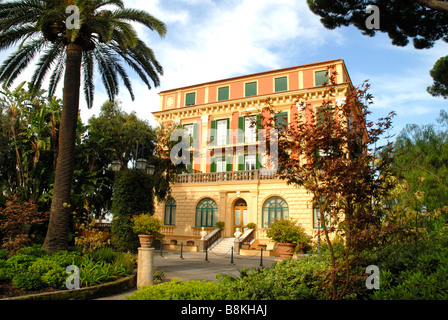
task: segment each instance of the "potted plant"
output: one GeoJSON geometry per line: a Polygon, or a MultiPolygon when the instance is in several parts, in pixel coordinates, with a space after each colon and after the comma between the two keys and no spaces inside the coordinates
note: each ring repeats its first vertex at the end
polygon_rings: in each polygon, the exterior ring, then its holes
{"type": "Polygon", "coordinates": [[[160,232],[163,226],[161,221],[155,217],[149,214],[141,214],[136,216],[132,217],[133,227],[133,231],[138,235],[141,247],[144,248],[150,248],[153,242],[154,238],[163,238],[160,232]]]}
{"type": "Polygon", "coordinates": [[[250,242],[243,242],[241,245],[241,249],[249,250],[250,248],[250,242]]]}
{"type": "Polygon", "coordinates": [[[187,240],[187,246],[193,246],[194,244],[194,240],[190,239],[191,240],[187,240]]]}
{"type": "Polygon", "coordinates": [[[306,234],[304,228],[300,225],[288,219],[281,218],[280,220],[275,219],[274,222],[270,224],[270,228],[267,232],[267,236],[277,243],[277,250],[280,258],[284,259],[292,257],[294,253],[295,249],[297,245],[304,245],[310,242],[310,236],[306,234]]]}
{"type": "Polygon", "coordinates": [[[245,226],[249,229],[255,229],[256,225],[255,223],[249,223],[245,226]]]}
{"type": "Polygon", "coordinates": [[[224,228],[225,224],[224,222],[220,221],[216,222],[216,228],[221,228],[219,229],[224,228]]]}
{"type": "Polygon", "coordinates": [[[177,245],[178,242],[177,239],[171,239],[170,242],[171,245],[177,245]]]}
{"type": "Polygon", "coordinates": [[[267,244],[263,243],[259,243],[258,246],[259,250],[260,249],[266,250],[267,248],[267,244]]]}

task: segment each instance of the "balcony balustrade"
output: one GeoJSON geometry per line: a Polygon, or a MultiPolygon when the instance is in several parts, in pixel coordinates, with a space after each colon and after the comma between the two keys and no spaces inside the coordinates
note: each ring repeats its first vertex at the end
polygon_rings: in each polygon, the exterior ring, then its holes
{"type": "Polygon", "coordinates": [[[265,170],[260,170],[234,171],[211,173],[201,173],[181,174],[177,176],[176,183],[180,184],[183,183],[201,183],[222,182],[245,181],[268,180],[274,180],[278,179],[276,170],[265,170]]]}

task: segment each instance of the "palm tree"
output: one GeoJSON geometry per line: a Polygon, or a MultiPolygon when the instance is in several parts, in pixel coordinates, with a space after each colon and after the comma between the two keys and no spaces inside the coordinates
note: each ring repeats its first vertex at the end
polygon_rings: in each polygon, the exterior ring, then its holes
{"type": "Polygon", "coordinates": [[[156,86],[160,85],[159,75],[163,74],[163,70],[151,49],[139,39],[132,23],[138,23],[156,32],[163,38],[166,33],[166,27],[163,23],[145,11],[125,8],[122,0],[17,0],[0,2],[0,51],[19,43],[18,50],[5,60],[0,68],[0,81],[9,86],[14,81],[36,56],[40,54],[31,82],[32,89],[38,90],[49,73],[49,96],[53,95],[60,79],[64,73],[63,94],[63,107],[60,124],[58,157],[57,161],[49,226],[43,248],[49,252],[54,252],[67,249],[71,210],[69,205],[73,179],[74,163],[74,153],[79,105],[81,78],[83,76],[85,98],[89,107],[93,105],[94,87],[94,72],[98,69],[110,100],[114,100],[118,93],[120,78],[134,100],[134,95],[129,77],[123,63],[136,73],[151,90],[151,82],[156,86]],[[65,13],[68,5],[75,5],[79,11],[79,24],[74,29],[72,24],[68,23],[72,13],[65,13]]]}

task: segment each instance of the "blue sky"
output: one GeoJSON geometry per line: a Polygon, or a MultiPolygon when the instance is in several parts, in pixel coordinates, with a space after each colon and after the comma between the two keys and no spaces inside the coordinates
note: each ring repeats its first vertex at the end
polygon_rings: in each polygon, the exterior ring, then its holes
{"type": "MultiPolygon", "coordinates": [[[[434,123],[441,109],[447,109],[448,100],[432,97],[425,90],[432,82],[429,72],[437,59],[448,54],[448,44],[439,41],[432,49],[416,50],[411,44],[406,47],[395,47],[385,33],[372,37],[363,36],[360,31],[352,27],[329,30],[323,27],[319,20],[309,9],[305,0],[124,0],[126,7],[145,10],[166,23],[168,32],[164,39],[160,39],[156,33],[137,27],[140,36],[154,51],[165,71],[161,81],[161,87],[148,91],[142,82],[133,74],[133,83],[136,100],[132,103],[125,88],[121,88],[120,101],[125,112],[135,111],[137,115],[155,125],[151,112],[159,109],[159,91],[241,75],[332,59],[344,59],[353,84],[358,85],[369,79],[374,100],[372,107],[372,120],[381,117],[393,110],[397,112],[392,133],[399,133],[407,123],[423,124],[434,123]]],[[[90,116],[99,113],[100,107],[107,97],[98,77],[94,107],[89,111],[81,100],[81,115],[85,123],[90,116]]],[[[21,77],[30,77],[32,69],[21,77]]],[[[1,53],[0,59],[6,55],[1,53]]]]}

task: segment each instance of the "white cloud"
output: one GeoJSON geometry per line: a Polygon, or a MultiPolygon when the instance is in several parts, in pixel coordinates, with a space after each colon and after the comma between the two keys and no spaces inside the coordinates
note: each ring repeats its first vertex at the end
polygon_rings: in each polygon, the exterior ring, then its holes
{"type": "MultiPolygon", "coordinates": [[[[158,41],[151,32],[140,33],[154,50],[165,71],[160,89],[170,89],[244,74],[289,66],[283,63],[294,56],[294,61],[300,61],[300,57],[324,46],[329,39],[341,43],[345,40],[338,31],[331,31],[324,28],[317,17],[311,13],[306,3],[286,0],[271,1],[267,0],[220,1],[202,0],[187,0],[171,1],[169,6],[159,0],[135,0],[127,2],[127,6],[143,9],[166,23],[168,28],[168,33],[165,39],[158,41]]],[[[136,102],[124,103],[135,111],[143,118],[154,120],[150,112],[159,110],[159,99],[154,90],[150,92],[143,88],[138,91],[136,102]]],[[[124,96],[123,101],[128,100],[124,96]]]]}

